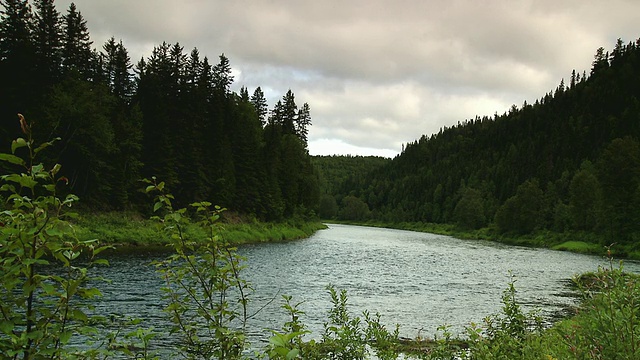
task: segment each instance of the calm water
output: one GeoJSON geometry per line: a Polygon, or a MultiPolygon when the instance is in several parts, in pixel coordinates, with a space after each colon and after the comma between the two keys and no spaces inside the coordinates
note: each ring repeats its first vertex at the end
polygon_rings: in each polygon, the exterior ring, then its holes
{"type": "MultiPolygon", "coordinates": [[[[310,238],[293,242],[250,245],[240,248],[239,252],[248,259],[244,277],[252,283],[255,290],[251,297],[249,314],[260,310],[248,325],[253,345],[268,337],[267,328],[280,328],[287,319],[281,307],[281,294],[291,295],[305,313],[302,319],[317,336],[331,304],[326,288],[329,283],[348,292],[352,313],[359,316],[364,310],[382,315],[383,322],[391,325],[400,324],[402,336],[432,336],[439,325],[449,324],[458,332],[471,322],[481,322],[484,317],[499,311],[501,295],[509,281],[509,271],[515,276],[519,299],[526,307],[540,307],[548,319],[575,302],[565,284],[575,274],[596,269],[607,264],[602,258],[547,250],[507,246],[483,241],[467,241],[439,235],[385,229],[339,225],[331,225],[310,238]]],[[[161,329],[166,325],[159,288],[163,285],[150,262],[159,255],[135,255],[110,258],[111,267],[102,270],[111,283],[101,286],[104,296],[97,310],[145,318],[145,325],[161,329]]],[[[629,271],[640,272],[639,263],[627,262],[624,267],[629,271]]],[[[171,338],[160,338],[160,344],[171,342],[171,338]]]]}

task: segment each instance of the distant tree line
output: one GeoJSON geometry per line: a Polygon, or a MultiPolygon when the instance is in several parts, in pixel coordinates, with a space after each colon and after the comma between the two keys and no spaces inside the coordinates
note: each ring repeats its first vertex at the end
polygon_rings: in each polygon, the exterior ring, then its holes
{"type": "Polygon", "coordinates": [[[260,87],[250,93],[243,87],[239,94],[229,90],[234,81],[229,60],[223,53],[214,65],[196,49],[186,53],[181,45],[164,43],[155,47],[151,55],[133,66],[123,42],[110,38],[99,51],[93,48],[86,21],[72,2],[64,15],[58,12],[52,0],[2,0],[0,25],[0,139],[5,149],[20,133],[17,112],[35,121],[34,130],[40,140],[60,137],[52,157],[45,160],[61,163],[71,191],[90,203],[113,209],[133,207],[148,200],[140,199],[138,179],[155,176],[166,182],[180,203],[208,200],[237,211],[268,220],[309,213],[317,208],[319,197],[318,183],[308,156],[307,137],[311,121],[309,104],[298,106],[290,89],[271,110],[260,87]]]}
{"type": "Polygon", "coordinates": [[[360,220],[371,219],[396,222],[454,223],[470,230],[492,225],[500,233],[527,234],[537,230],[580,231],[598,234],[612,242],[635,243],[640,239],[640,40],[626,44],[619,39],[611,53],[598,48],[589,74],[573,71],[567,84],[563,79],[559,86],[532,104],[526,102],[519,108],[514,105],[506,114],[474,118],[408,144],[399,156],[364,175],[359,174],[333,185],[331,193],[339,207],[337,216],[356,203],[363,209],[360,220]]]}

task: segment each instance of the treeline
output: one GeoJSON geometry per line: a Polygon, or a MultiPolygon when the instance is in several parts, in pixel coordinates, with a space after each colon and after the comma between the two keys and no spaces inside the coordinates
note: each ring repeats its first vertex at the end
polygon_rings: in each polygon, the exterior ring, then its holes
{"type": "Polygon", "coordinates": [[[597,234],[608,242],[635,243],[640,236],[640,40],[626,44],[619,39],[611,53],[598,48],[589,74],[573,71],[567,84],[563,79],[557,88],[531,104],[525,102],[520,108],[514,105],[508,112],[501,115],[477,117],[408,144],[403,152],[391,162],[364,176],[352,177],[333,193],[338,204],[354,196],[367,207],[366,215],[361,218],[395,222],[455,223],[466,230],[492,226],[500,233],[527,234],[537,230],[578,231],[597,234]]]}
{"type": "Polygon", "coordinates": [[[142,59],[134,66],[123,43],[111,38],[99,50],[93,49],[86,21],[73,2],[64,14],[58,13],[53,0],[4,0],[0,28],[0,117],[0,139],[6,148],[21,133],[16,114],[21,113],[34,122],[33,130],[40,141],[60,137],[47,161],[61,163],[71,191],[90,203],[118,210],[149,202],[139,192],[141,178],[156,176],[167,183],[181,205],[195,201],[208,200],[242,213],[251,214],[266,220],[278,219],[296,214],[308,214],[318,206],[319,190],[307,150],[307,136],[311,121],[309,104],[297,106],[293,92],[289,91],[270,110],[261,87],[250,93],[244,86],[239,94],[229,90],[234,81],[229,60],[224,54],[213,64],[196,49],[186,53],[180,44],[163,43],[155,47],[151,55],[142,59]]]}
{"type": "Polygon", "coordinates": [[[335,196],[343,187],[350,188],[354,179],[360,179],[379,167],[390,163],[392,159],[376,156],[369,156],[333,155],[331,156],[312,156],[312,163],[317,172],[318,176],[321,194],[318,211],[318,215],[323,219],[331,219],[338,218],[348,220],[357,220],[367,216],[368,210],[367,205],[354,196],[347,198],[341,195],[341,204],[338,203],[335,196]]]}

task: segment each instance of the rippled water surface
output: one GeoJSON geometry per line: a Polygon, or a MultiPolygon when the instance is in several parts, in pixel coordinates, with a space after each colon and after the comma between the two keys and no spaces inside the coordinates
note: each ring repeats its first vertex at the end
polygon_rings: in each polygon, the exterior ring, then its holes
{"type": "MultiPolygon", "coordinates": [[[[267,328],[280,328],[287,319],[280,307],[282,294],[291,295],[305,313],[302,320],[318,335],[331,303],[325,287],[330,284],[348,291],[352,313],[358,315],[365,310],[381,313],[384,324],[401,324],[401,334],[405,336],[432,336],[439,325],[448,324],[457,332],[471,322],[480,322],[485,316],[499,312],[501,295],[509,281],[509,271],[515,276],[519,299],[528,307],[539,307],[548,318],[576,301],[569,293],[566,283],[574,274],[596,270],[598,266],[609,266],[603,258],[556,251],[507,246],[488,242],[462,240],[440,235],[385,229],[339,225],[332,225],[307,239],[293,242],[247,245],[238,250],[247,260],[244,277],[252,283],[255,291],[251,296],[250,313],[260,310],[250,322],[250,333],[254,343],[268,336],[267,328]]],[[[163,314],[160,288],[163,284],[149,263],[159,255],[113,256],[110,266],[103,275],[113,281],[102,287],[104,297],[97,310],[140,317],[146,319],[146,325],[161,329],[167,325],[163,314]]],[[[639,263],[625,263],[626,270],[640,272],[639,263]]],[[[168,337],[162,342],[172,342],[168,337]]]]}

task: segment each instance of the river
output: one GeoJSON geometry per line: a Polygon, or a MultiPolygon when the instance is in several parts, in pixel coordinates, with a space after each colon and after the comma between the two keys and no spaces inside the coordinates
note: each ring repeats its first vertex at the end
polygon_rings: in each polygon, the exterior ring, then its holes
{"type": "MultiPolygon", "coordinates": [[[[438,326],[448,324],[456,334],[471,322],[481,322],[483,318],[500,310],[502,293],[510,281],[510,273],[515,277],[518,299],[528,309],[539,308],[546,319],[551,319],[576,301],[567,287],[568,280],[574,275],[609,265],[604,258],[557,251],[510,246],[484,241],[461,240],[446,236],[398,230],[330,224],[328,228],[307,239],[291,242],[244,245],[238,251],[247,259],[243,276],[253,285],[254,291],[250,296],[250,314],[260,310],[249,322],[249,333],[252,344],[259,343],[269,336],[268,328],[280,328],[287,318],[281,307],[281,294],[290,295],[303,311],[302,321],[318,336],[331,303],[325,286],[332,284],[338,289],[347,289],[352,315],[360,315],[364,310],[381,313],[383,323],[390,325],[400,324],[402,337],[433,336],[438,326]]],[[[163,284],[150,262],[161,255],[131,254],[110,257],[111,266],[99,271],[112,282],[100,286],[104,296],[97,305],[97,312],[121,314],[145,319],[143,326],[153,326],[156,331],[164,332],[168,324],[162,311],[163,305],[160,288],[163,284]]],[[[640,264],[626,261],[625,270],[640,273],[640,264]]],[[[162,346],[173,341],[165,336],[159,336],[157,342],[162,346]]]]}

